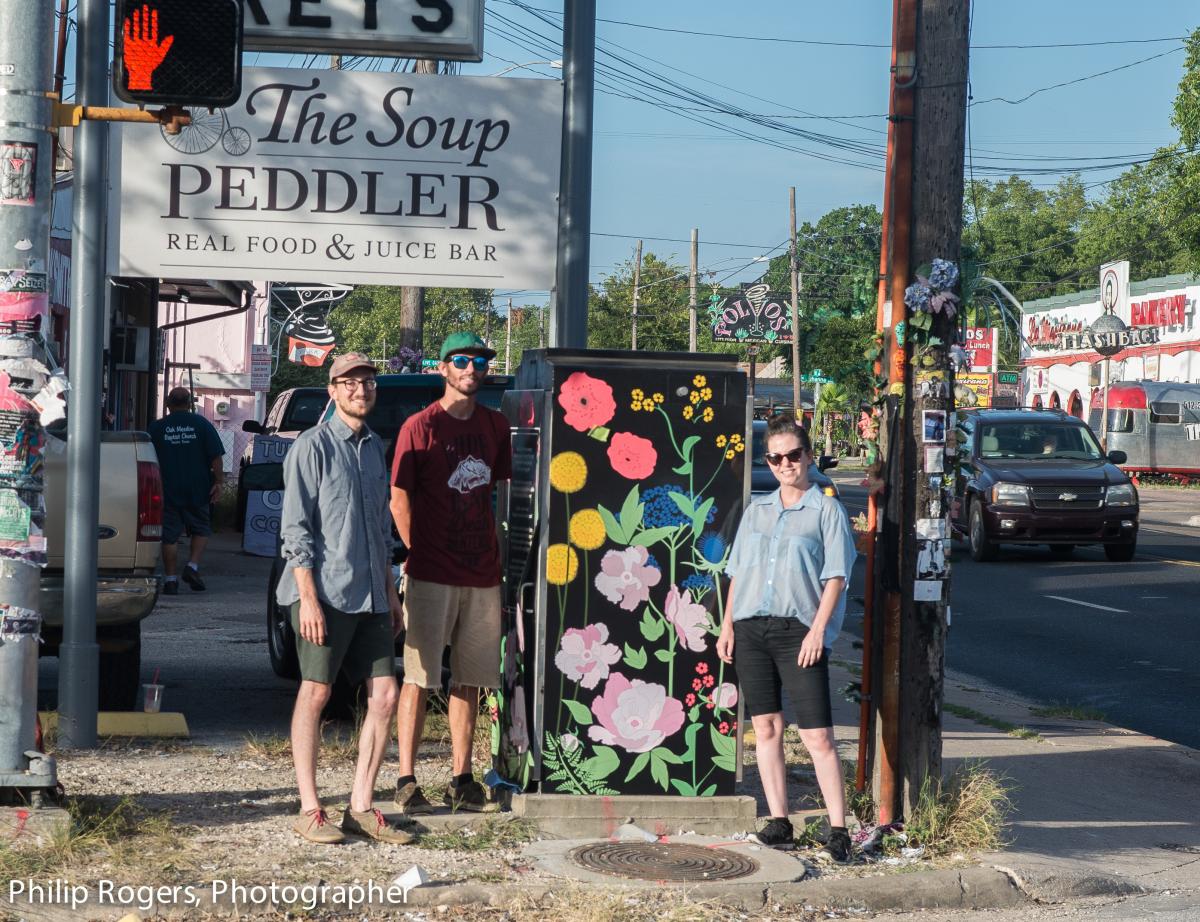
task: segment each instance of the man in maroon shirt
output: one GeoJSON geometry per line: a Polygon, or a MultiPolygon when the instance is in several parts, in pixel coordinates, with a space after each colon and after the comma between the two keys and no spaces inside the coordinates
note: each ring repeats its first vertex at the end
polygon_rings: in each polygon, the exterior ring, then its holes
{"type": "Polygon", "coordinates": [[[395,803],[402,814],[430,813],[434,808],[415,781],[414,765],[424,722],[427,690],[440,687],[443,652],[450,647],[451,686],[448,715],[452,747],[453,777],[444,794],[444,802],[453,809],[483,811],[490,808],[486,789],[472,776],[471,755],[480,689],[500,685],[500,562],[492,499],[493,484],[511,477],[511,433],[505,416],[478,403],[475,396],[496,353],[472,333],[452,333],[442,345],[440,371],[445,380],[444,396],[405,422],[396,440],[390,507],[400,536],[409,550],[404,580],[405,672],[397,715],[399,774],[395,803]]]}

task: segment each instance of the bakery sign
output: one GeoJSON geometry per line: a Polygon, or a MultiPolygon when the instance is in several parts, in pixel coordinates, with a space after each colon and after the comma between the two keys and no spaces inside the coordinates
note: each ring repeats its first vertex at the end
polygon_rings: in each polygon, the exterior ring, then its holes
{"type": "Polygon", "coordinates": [[[338,283],[446,287],[552,289],[557,238],[562,85],[559,81],[359,72],[255,68],[245,70],[240,102],[226,110],[191,109],[191,122],[176,135],[128,124],[113,132],[119,180],[110,201],[119,204],[115,231],[121,245],[110,269],[113,275],[237,280],[319,278],[338,283]]]}

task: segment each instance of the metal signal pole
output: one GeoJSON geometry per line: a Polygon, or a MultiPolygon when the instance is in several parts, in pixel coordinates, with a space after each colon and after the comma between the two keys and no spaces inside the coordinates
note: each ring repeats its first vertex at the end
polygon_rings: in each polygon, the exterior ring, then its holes
{"type": "Polygon", "coordinates": [[[631,349],[635,352],[638,348],[638,318],[640,279],[642,263],[642,251],[643,241],[637,241],[632,293],[631,349]]]}
{"type": "Polygon", "coordinates": [[[698,315],[697,292],[698,254],[698,228],[693,228],[691,234],[691,247],[689,281],[689,350],[694,353],[698,347],[698,315]]]}
{"type": "Polygon", "coordinates": [[[789,189],[790,215],[790,242],[789,257],[791,294],[792,356],[793,402],[795,418],[798,423],[803,424],[798,313],[798,297],[801,283],[798,265],[796,203],[795,196],[795,186],[789,189]]]}

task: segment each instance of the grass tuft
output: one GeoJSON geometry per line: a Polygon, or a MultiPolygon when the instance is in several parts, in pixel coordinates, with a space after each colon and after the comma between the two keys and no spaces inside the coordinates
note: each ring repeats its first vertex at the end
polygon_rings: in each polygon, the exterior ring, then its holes
{"type": "Polygon", "coordinates": [[[944,710],[949,713],[1004,732],[1016,738],[1040,742],[1044,741],[1042,736],[1035,731],[989,715],[974,709],[949,703],[944,703],[944,710]]]}
{"type": "Polygon", "coordinates": [[[538,834],[537,824],[527,820],[494,818],[485,820],[481,824],[423,834],[413,843],[417,847],[432,850],[483,851],[515,847],[533,840],[538,834]]]}
{"type": "Polygon", "coordinates": [[[910,845],[923,845],[931,857],[959,852],[985,851],[998,849],[1005,844],[1003,833],[1006,819],[1013,807],[1005,780],[980,762],[969,762],[960,767],[945,785],[930,778],[923,784],[913,813],[904,824],[910,845]]]}
{"type": "Polygon", "coordinates": [[[1034,716],[1046,718],[1085,721],[1106,721],[1106,714],[1096,709],[1084,706],[1061,703],[1057,703],[1048,706],[1031,708],[1031,712],[1034,716]]]}

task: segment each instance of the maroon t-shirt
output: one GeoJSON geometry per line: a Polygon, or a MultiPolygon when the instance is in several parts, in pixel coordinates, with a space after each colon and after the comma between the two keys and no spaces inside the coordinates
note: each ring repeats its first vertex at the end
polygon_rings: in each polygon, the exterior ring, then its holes
{"type": "Polygon", "coordinates": [[[406,420],[397,438],[392,473],[392,484],[408,492],[411,504],[411,543],[405,571],[416,579],[448,585],[484,588],[500,584],[500,563],[491,489],[496,481],[511,479],[511,442],[509,422],[502,414],[477,403],[469,420],[455,419],[436,402],[406,420]]]}

